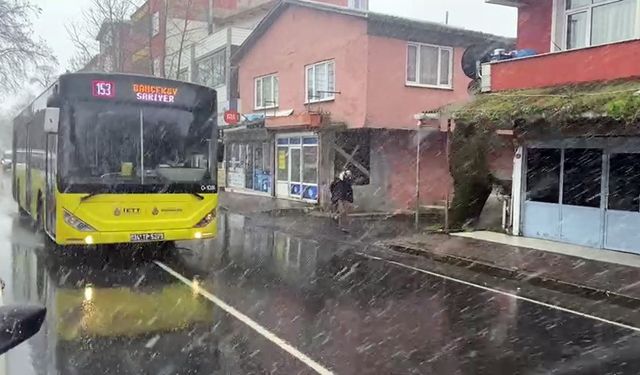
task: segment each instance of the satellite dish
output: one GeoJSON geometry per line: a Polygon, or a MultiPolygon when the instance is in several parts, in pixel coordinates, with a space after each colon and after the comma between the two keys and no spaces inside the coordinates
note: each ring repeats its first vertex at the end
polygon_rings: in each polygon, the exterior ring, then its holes
{"type": "Polygon", "coordinates": [[[462,68],[464,72],[469,78],[474,79],[478,78],[478,62],[483,63],[489,62],[492,52],[497,49],[502,49],[509,50],[514,47],[504,42],[499,42],[495,42],[473,45],[466,49],[462,57],[462,68]]]}

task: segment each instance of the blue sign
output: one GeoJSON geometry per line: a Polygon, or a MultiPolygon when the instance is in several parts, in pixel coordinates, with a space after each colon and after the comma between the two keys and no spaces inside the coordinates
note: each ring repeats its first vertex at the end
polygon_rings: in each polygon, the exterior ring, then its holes
{"type": "Polygon", "coordinates": [[[318,194],[319,190],[317,186],[305,186],[304,189],[303,197],[304,199],[313,200],[318,200],[318,194]]]}
{"type": "Polygon", "coordinates": [[[301,194],[301,189],[302,189],[300,184],[291,184],[290,187],[290,195],[295,196],[300,196],[301,194]]]}

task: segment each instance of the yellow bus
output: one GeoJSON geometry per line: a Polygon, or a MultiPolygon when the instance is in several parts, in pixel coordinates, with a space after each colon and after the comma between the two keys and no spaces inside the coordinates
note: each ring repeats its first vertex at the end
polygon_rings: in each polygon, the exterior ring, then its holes
{"type": "Polygon", "coordinates": [[[13,142],[13,194],[22,215],[28,217],[58,245],[88,245],[170,241],[211,238],[216,236],[217,182],[217,161],[219,154],[215,90],[202,86],[154,77],[121,74],[76,73],[63,75],[14,119],[13,142]]]}

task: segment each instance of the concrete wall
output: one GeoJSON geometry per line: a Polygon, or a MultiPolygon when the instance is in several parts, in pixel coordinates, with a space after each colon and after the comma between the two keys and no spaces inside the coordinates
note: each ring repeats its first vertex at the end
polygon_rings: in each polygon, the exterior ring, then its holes
{"type": "Polygon", "coordinates": [[[280,110],[293,109],[297,114],[309,110],[305,105],[305,65],[326,60],[334,60],[336,73],[336,90],[341,92],[334,101],[313,104],[310,108],[331,113],[331,121],[336,122],[343,122],[352,127],[363,127],[365,122],[366,101],[367,71],[368,65],[366,52],[368,41],[366,30],[366,21],[361,18],[317,11],[300,7],[291,7],[275,21],[258,42],[250,49],[239,63],[239,90],[243,103],[243,112],[250,112],[254,107],[254,78],[269,74],[278,74],[280,94],[280,110]]]}
{"type": "Polygon", "coordinates": [[[640,52],[640,40],[631,40],[622,42],[558,53],[554,53],[492,64],[492,91],[532,88],[540,88],[561,85],[583,83],[595,81],[605,81],[625,78],[640,77],[640,66],[637,62],[637,57],[640,52]],[[615,69],[610,68],[615,63],[615,69]]]}
{"type": "Polygon", "coordinates": [[[519,8],[518,19],[518,33],[517,48],[521,49],[528,48],[533,49],[539,53],[543,53],[550,52],[553,17],[553,0],[538,0],[531,1],[527,4],[519,8]]]}
{"type": "Polygon", "coordinates": [[[374,36],[370,36],[368,42],[367,114],[366,121],[366,127],[380,128],[415,129],[416,125],[414,115],[427,110],[433,110],[454,102],[463,101],[469,97],[467,88],[470,80],[462,71],[461,60],[465,48],[455,48],[453,58],[453,89],[444,89],[406,86],[407,62],[407,51],[408,41],[374,36]]]}
{"type": "Polygon", "coordinates": [[[507,137],[503,137],[498,144],[493,145],[490,150],[488,158],[490,170],[493,176],[502,180],[511,180],[513,172],[513,160],[515,153],[515,147],[511,138],[507,137]]]}
{"type": "MultiPolygon", "coordinates": [[[[393,130],[376,130],[371,133],[371,185],[354,187],[355,202],[361,210],[369,211],[380,210],[388,211],[403,210],[411,210],[415,209],[416,151],[417,138],[415,131],[393,130]]],[[[446,198],[447,190],[452,191],[452,180],[448,171],[448,166],[445,154],[445,134],[434,131],[422,136],[420,182],[420,201],[422,205],[443,205],[446,198]]]]}

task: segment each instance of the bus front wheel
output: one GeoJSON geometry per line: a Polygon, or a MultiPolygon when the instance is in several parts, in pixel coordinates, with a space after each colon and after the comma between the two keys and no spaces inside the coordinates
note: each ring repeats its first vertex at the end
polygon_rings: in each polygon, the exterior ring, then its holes
{"type": "Polygon", "coordinates": [[[29,217],[29,213],[24,209],[22,207],[20,203],[20,192],[19,188],[17,189],[16,190],[16,200],[18,204],[18,209],[19,217],[21,220],[25,220],[29,217]]]}
{"type": "Polygon", "coordinates": [[[42,198],[41,194],[39,192],[38,197],[37,210],[36,217],[34,223],[34,228],[37,233],[43,233],[44,231],[44,212],[42,198]]]}

